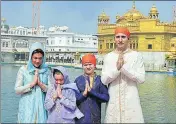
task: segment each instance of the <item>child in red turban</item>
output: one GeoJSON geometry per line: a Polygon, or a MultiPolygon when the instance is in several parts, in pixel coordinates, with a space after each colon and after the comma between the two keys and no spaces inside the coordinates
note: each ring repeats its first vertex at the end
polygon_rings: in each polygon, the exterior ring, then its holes
{"type": "Polygon", "coordinates": [[[89,53],[85,55],[82,57],[82,65],[86,64],[87,63],[92,63],[96,68],[96,59],[94,55],[89,53]]]}
{"type": "Polygon", "coordinates": [[[85,116],[80,119],[78,119],[77,118],[76,123],[101,123],[101,103],[104,102],[108,102],[109,98],[108,90],[106,86],[102,84],[101,79],[101,77],[94,72],[96,65],[96,58],[93,54],[87,53],[89,54],[85,54],[82,58],[82,64],[84,72],[85,73],[76,78],[75,82],[80,92],[76,94],[77,104],[77,105],[80,110],[84,115],[85,116]]]}

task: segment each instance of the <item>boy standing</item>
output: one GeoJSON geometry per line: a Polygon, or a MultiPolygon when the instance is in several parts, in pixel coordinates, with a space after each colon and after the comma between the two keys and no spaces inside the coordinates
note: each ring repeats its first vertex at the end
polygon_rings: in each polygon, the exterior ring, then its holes
{"type": "Polygon", "coordinates": [[[94,71],[96,67],[96,59],[94,55],[89,53],[89,54],[84,55],[82,58],[82,64],[84,72],[84,73],[85,74],[81,75],[75,79],[75,82],[80,92],[76,94],[77,104],[77,105],[80,110],[84,115],[85,116],[81,118],[76,120],[76,123],[101,123],[101,103],[104,102],[108,102],[109,98],[108,91],[107,87],[101,82],[101,77],[94,72],[94,71]]]}

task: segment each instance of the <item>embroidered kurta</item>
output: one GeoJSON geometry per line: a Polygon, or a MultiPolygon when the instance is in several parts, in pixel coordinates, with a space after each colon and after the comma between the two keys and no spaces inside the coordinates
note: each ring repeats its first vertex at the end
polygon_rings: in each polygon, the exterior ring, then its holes
{"type": "Polygon", "coordinates": [[[44,91],[42,91],[40,87],[37,85],[32,88],[31,90],[30,85],[30,84],[34,79],[35,68],[32,64],[31,59],[31,55],[34,50],[39,48],[43,50],[44,52],[44,50],[41,44],[39,43],[35,43],[31,46],[29,60],[27,66],[24,66],[20,67],[20,68],[17,75],[15,87],[15,91],[16,93],[21,95],[21,97],[19,103],[18,119],[18,123],[46,123],[47,118],[47,114],[45,109],[44,107],[44,103],[45,95],[47,90],[48,80],[49,71],[47,67],[47,65],[45,65],[45,57],[43,57],[43,62],[40,69],[39,70],[39,77],[41,82],[46,86],[46,90],[44,91]]]}
{"type": "Polygon", "coordinates": [[[76,123],[101,123],[101,103],[103,102],[107,102],[109,99],[108,90],[106,86],[102,84],[100,76],[98,76],[98,75],[94,77],[93,83],[90,83],[91,80],[87,77],[83,75],[82,75],[78,77],[77,77],[75,81],[76,84],[80,92],[79,94],[76,94],[77,102],[78,107],[84,115],[85,116],[80,119],[76,120],[76,123]],[[87,97],[83,96],[83,93],[85,89],[86,80],[90,81],[89,82],[89,85],[92,85],[92,89],[91,90],[88,94],[87,97]]]}
{"type": "Polygon", "coordinates": [[[107,54],[104,59],[104,64],[102,70],[102,74],[101,79],[103,84],[108,85],[108,89],[110,98],[106,108],[105,123],[143,123],[144,121],[141,107],[140,102],[137,86],[137,84],[143,83],[145,80],[145,73],[143,61],[141,54],[135,51],[129,50],[128,52],[124,53],[124,64],[120,70],[117,70],[116,64],[118,60],[118,54],[114,51],[107,54]]]}
{"type": "Polygon", "coordinates": [[[75,92],[79,92],[79,91],[75,83],[70,83],[67,72],[65,70],[63,67],[59,66],[52,69],[57,69],[61,71],[64,76],[64,84],[60,86],[62,87],[61,90],[63,97],[61,98],[57,98],[56,100],[52,97],[57,94],[56,88],[57,90],[57,84],[56,86],[55,81],[53,77],[53,74],[50,75],[51,83],[51,87],[48,89],[45,101],[45,108],[47,109],[48,113],[48,118],[47,123],[75,123],[75,118],[80,118],[84,116],[80,111],[76,105],[76,101],[75,92]]]}

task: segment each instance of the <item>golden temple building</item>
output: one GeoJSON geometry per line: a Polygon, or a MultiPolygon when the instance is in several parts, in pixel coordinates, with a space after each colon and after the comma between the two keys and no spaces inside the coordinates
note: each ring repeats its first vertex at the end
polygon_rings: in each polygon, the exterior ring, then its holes
{"type": "MultiPolygon", "coordinates": [[[[149,12],[148,16],[143,15],[141,12],[136,9],[135,3],[133,0],[133,5],[131,9],[124,14],[123,16],[117,15],[116,16],[116,21],[114,24],[110,24],[110,19],[108,15],[103,11],[101,15],[98,16],[98,35],[97,33],[98,39],[98,52],[101,56],[111,51],[115,48],[114,35],[114,31],[116,27],[126,27],[130,30],[131,34],[130,41],[130,48],[137,51],[142,52],[171,52],[173,57],[176,53],[176,22],[169,23],[161,22],[159,18],[159,13],[155,5],[152,6],[149,12]]],[[[176,55],[175,58],[176,60],[176,55]]]]}

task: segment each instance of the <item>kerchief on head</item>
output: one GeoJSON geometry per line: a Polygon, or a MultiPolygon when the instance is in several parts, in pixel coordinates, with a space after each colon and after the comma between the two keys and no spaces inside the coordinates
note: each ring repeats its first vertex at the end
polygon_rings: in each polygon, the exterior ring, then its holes
{"type": "Polygon", "coordinates": [[[88,53],[89,54],[85,54],[82,58],[82,65],[84,65],[84,64],[89,62],[95,65],[93,66],[96,66],[96,58],[94,54],[88,53]]]}
{"type": "Polygon", "coordinates": [[[130,33],[129,30],[125,27],[117,27],[115,30],[115,35],[119,33],[123,33],[124,34],[129,38],[130,37],[130,33]]]}

